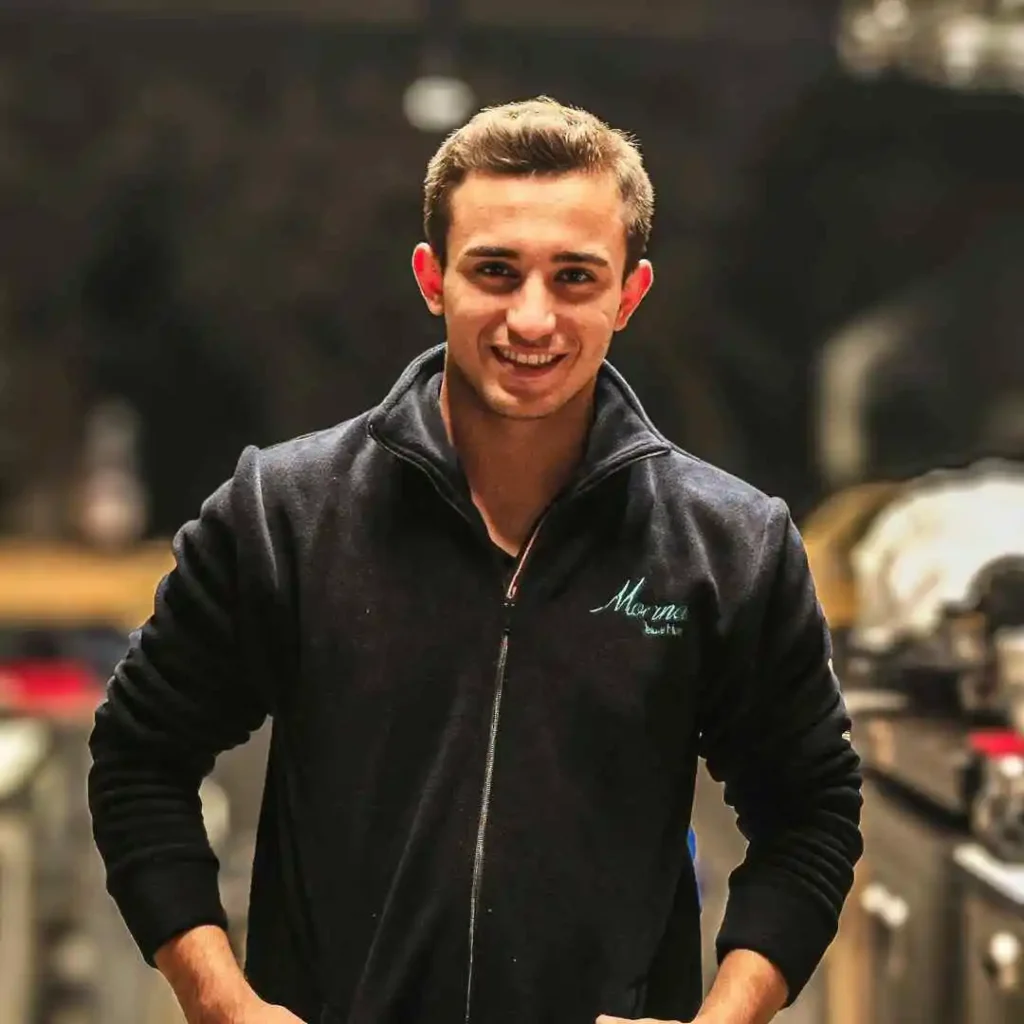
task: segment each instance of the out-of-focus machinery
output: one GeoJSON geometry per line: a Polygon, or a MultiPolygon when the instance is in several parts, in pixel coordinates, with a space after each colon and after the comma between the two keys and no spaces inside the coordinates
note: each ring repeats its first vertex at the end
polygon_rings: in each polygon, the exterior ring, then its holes
{"type": "MultiPolygon", "coordinates": [[[[857,615],[857,596],[851,553],[876,515],[900,489],[897,483],[871,482],[852,486],[833,494],[802,523],[801,530],[820,602],[832,632],[835,669],[840,680],[845,680],[845,652],[857,615]]],[[[824,965],[828,1024],[861,1024],[870,1019],[871,1005],[869,947],[865,917],[857,912],[858,901],[866,884],[866,864],[863,859],[857,866],[853,887],[837,938],[828,952],[824,965]]],[[[844,686],[851,716],[857,713],[856,698],[844,686]]],[[[855,744],[859,747],[859,736],[855,736],[855,744]]]]}
{"type": "MultiPolygon", "coordinates": [[[[59,545],[0,544],[0,1020],[5,1024],[168,1024],[182,1019],[163,979],[143,963],[105,889],[103,870],[93,845],[86,799],[87,737],[109,673],[125,650],[128,632],[150,615],[156,584],[173,564],[168,544],[158,542],[123,553],[99,552],[59,545]]],[[[221,861],[222,890],[237,948],[244,945],[249,873],[265,751],[259,741],[221,760],[201,793],[208,833],[221,861]]]]}
{"type": "Polygon", "coordinates": [[[879,513],[851,555],[858,594],[857,617],[846,649],[846,681],[849,686],[892,695],[901,712],[875,722],[867,732],[866,755],[875,768],[893,775],[952,814],[967,816],[978,839],[1001,860],[1024,865],[1024,804],[1016,794],[1024,785],[1024,729],[1022,654],[1024,647],[1024,466],[993,460],[961,471],[934,472],[909,484],[879,513]]]}
{"type": "Polygon", "coordinates": [[[964,469],[935,472],[899,484],[865,485],[834,497],[803,529],[824,609],[836,636],[837,667],[854,723],[854,739],[866,767],[864,826],[866,851],[838,938],[827,960],[831,1024],[910,1024],[914,1022],[1000,1024],[1024,1020],[1024,707],[1024,465],[994,459],[964,469]]]}
{"type": "Polygon", "coordinates": [[[46,822],[38,791],[47,754],[47,734],[42,726],[29,720],[0,724],[0,1014],[4,1020],[29,1020],[34,998],[32,979],[37,969],[39,943],[26,939],[35,932],[33,925],[41,916],[36,886],[34,882],[37,841],[44,837],[46,822]]]}

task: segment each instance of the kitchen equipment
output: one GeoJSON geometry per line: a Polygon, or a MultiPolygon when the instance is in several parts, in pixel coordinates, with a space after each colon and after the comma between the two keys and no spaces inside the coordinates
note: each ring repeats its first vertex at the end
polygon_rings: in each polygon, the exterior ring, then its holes
{"type": "Polygon", "coordinates": [[[0,723],[0,1020],[14,1024],[31,1024],[36,1007],[36,978],[39,956],[37,919],[40,905],[36,861],[41,839],[46,833],[45,769],[51,751],[47,729],[40,723],[27,719],[0,723]]]}
{"type": "Polygon", "coordinates": [[[964,844],[955,851],[954,858],[962,873],[965,888],[962,915],[963,1020],[972,1024],[1017,1024],[1024,1019],[1024,866],[1011,867],[1000,862],[976,844],[964,844]]]}
{"type": "MultiPolygon", "coordinates": [[[[895,649],[902,642],[926,641],[938,632],[945,614],[967,614],[978,609],[991,587],[995,567],[1024,566],[1024,466],[995,460],[960,470],[936,471],[908,484],[900,495],[881,511],[851,555],[858,589],[857,643],[864,650],[880,652],[895,649]]],[[[1016,609],[1024,620],[1024,606],[1016,609]]]]}
{"type": "Polygon", "coordinates": [[[867,955],[871,980],[869,1014],[870,1024],[959,1024],[959,889],[951,853],[961,838],[956,830],[935,822],[906,800],[898,790],[877,779],[866,784],[863,823],[865,843],[870,861],[867,882],[859,892],[857,910],[867,919],[867,955]]]}
{"type": "Polygon", "coordinates": [[[934,809],[950,819],[955,819],[966,825],[978,785],[977,757],[970,746],[970,731],[965,724],[954,719],[905,711],[900,713],[871,715],[855,721],[854,736],[857,749],[868,772],[897,784],[903,791],[929,803],[934,809]]]}
{"type": "Polygon", "coordinates": [[[878,513],[851,554],[857,593],[856,619],[847,644],[847,679],[861,684],[903,690],[922,711],[954,716],[965,714],[982,724],[1002,724],[1008,711],[1006,687],[1013,679],[1024,679],[1017,631],[1024,629],[1024,466],[994,459],[962,470],[936,471],[911,482],[878,513]]]}
{"type": "Polygon", "coordinates": [[[1024,737],[1007,730],[997,732],[977,734],[972,737],[972,745],[979,755],[979,787],[972,804],[971,822],[973,835],[996,857],[1007,864],[1024,864],[1024,737]]]}
{"type": "Polygon", "coordinates": [[[996,636],[996,654],[1001,691],[1009,724],[1024,738],[1024,629],[1017,628],[1000,630],[996,636]]]}

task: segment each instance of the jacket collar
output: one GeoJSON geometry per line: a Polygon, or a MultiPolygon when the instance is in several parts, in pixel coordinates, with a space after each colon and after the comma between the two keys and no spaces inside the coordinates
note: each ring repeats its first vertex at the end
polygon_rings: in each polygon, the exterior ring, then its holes
{"type": "MultiPolygon", "coordinates": [[[[466,490],[457,455],[447,435],[440,409],[440,388],[444,365],[445,345],[440,345],[425,352],[407,367],[384,400],[369,416],[369,432],[375,440],[396,455],[417,466],[450,492],[464,494],[466,490]]],[[[594,417],[583,460],[570,490],[575,493],[588,490],[618,469],[635,461],[670,451],[672,446],[656,429],[626,380],[606,361],[600,369],[596,388],[594,417]]]]}

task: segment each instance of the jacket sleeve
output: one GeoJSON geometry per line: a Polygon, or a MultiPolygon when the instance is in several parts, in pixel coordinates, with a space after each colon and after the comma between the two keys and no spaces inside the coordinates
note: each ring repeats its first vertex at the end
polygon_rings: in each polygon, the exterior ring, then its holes
{"type": "Polygon", "coordinates": [[[266,522],[260,523],[259,478],[256,449],[246,449],[233,478],[205,501],[198,519],[185,525],[173,539],[175,566],[158,586],[152,617],[131,636],[127,653],[116,667],[96,716],[90,742],[92,761],[88,783],[94,837],[106,867],[107,885],[147,963],[166,941],[200,924],[226,924],[218,887],[218,863],[205,833],[198,790],[220,752],[244,742],[270,710],[266,690],[251,670],[252,623],[243,611],[262,554],[245,552],[245,535],[267,537],[266,522]]]}
{"type": "Polygon", "coordinates": [[[737,812],[739,828],[748,841],[746,858],[731,876],[725,916],[716,944],[719,961],[734,949],[754,950],[769,959],[786,979],[791,1003],[804,987],[836,933],[841,909],[852,885],[854,867],[862,852],[860,761],[850,742],[851,724],[832,668],[830,636],[815,592],[803,544],[784,504],[773,498],[761,548],[758,577],[725,637],[724,671],[707,697],[701,725],[702,752],[711,775],[725,785],[726,800],[737,812]]]}

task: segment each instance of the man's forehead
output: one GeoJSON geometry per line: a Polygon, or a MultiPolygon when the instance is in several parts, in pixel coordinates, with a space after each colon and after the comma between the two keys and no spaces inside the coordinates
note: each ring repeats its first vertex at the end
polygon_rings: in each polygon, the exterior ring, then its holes
{"type": "Polygon", "coordinates": [[[532,176],[501,176],[472,174],[453,192],[451,208],[450,242],[457,250],[485,245],[513,247],[528,243],[533,247],[552,245],[560,248],[615,249],[624,244],[625,208],[612,175],[580,174],[532,176]]]}
{"type": "Polygon", "coordinates": [[[452,209],[480,211],[506,212],[511,208],[534,207],[571,212],[591,212],[597,204],[607,210],[624,206],[615,178],[611,173],[592,173],[574,172],[562,174],[502,175],[472,172],[452,192],[452,209]]]}

